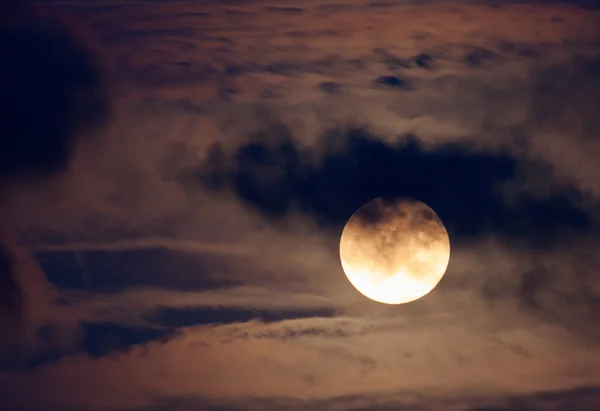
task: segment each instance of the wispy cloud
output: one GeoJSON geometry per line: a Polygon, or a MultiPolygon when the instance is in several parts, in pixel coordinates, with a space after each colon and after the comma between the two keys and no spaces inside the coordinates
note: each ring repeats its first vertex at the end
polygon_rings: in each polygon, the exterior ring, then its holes
{"type": "MultiPolygon", "coordinates": [[[[594,347],[585,348],[560,329],[532,323],[504,328],[490,326],[490,318],[482,317],[475,321],[455,316],[428,317],[412,316],[374,324],[372,320],[347,317],[294,319],[273,323],[257,321],[186,329],[168,341],[152,342],[112,356],[93,359],[83,356],[69,358],[44,367],[29,375],[16,373],[0,375],[4,387],[12,389],[6,397],[22,404],[70,407],[94,405],[108,409],[149,406],[163,399],[200,396],[215,401],[234,401],[248,397],[279,398],[283,392],[286,397],[311,401],[348,395],[369,398],[377,391],[384,398],[394,392],[411,392],[419,398],[428,393],[465,392],[473,396],[500,395],[506,392],[528,393],[563,386],[579,386],[593,382],[595,366],[589,360],[594,357],[594,347]],[[17,387],[25,382],[39,394],[34,397],[21,395],[17,387]],[[82,375],[97,381],[113,376],[101,386],[92,387],[80,380],[82,375]],[[573,354],[568,358],[556,354],[567,351],[573,354]],[[515,375],[515,366],[522,371],[515,375]]],[[[348,404],[342,409],[353,408],[348,404]]]]}
{"type": "MultiPolygon", "coordinates": [[[[1,206],[4,219],[17,226],[29,249],[19,249],[20,264],[52,291],[35,295],[36,287],[25,287],[35,312],[34,337],[40,342],[29,358],[0,373],[0,408],[8,409],[194,409],[397,409],[402,406],[502,409],[508,403],[533,408],[543,400],[549,409],[572,395],[565,391],[557,397],[537,393],[597,384],[598,236],[597,125],[598,59],[585,54],[597,50],[597,13],[556,2],[513,4],[407,2],[281,5],[266,3],[115,2],[107,3],[53,2],[91,22],[116,67],[119,99],[112,124],[102,138],[75,145],[70,170],[48,184],[16,188],[1,206]],[[413,195],[439,194],[436,211],[444,210],[453,234],[450,268],[441,283],[427,298],[407,306],[382,306],[366,300],[349,285],[339,264],[339,228],[361,200],[356,191],[371,197],[393,173],[397,188],[407,189],[420,178],[428,187],[416,186],[413,195]],[[214,183],[228,183],[221,191],[199,183],[207,174],[207,148],[218,142],[226,167],[213,167],[214,183]],[[463,174],[441,161],[443,146],[458,145],[463,174]],[[321,139],[328,129],[338,142],[354,136],[359,146],[330,151],[321,139]],[[410,135],[418,145],[409,157],[399,142],[410,135]],[[254,192],[242,192],[239,179],[249,179],[254,192]],[[36,254],[51,284],[26,252],[36,254]]],[[[583,403],[593,401],[594,389],[576,393],[583,403]]]]}
{"type": "Polygon", "coordinates": [[[259,250],[259,248],[248,245],[223,244],[180,239],[158,238],[141,238],[143,239],[125,240],[119,240],[108,242],[88,242],[53,244],[33,244],[28,247],[35,252],[70,252],[93,251],[118,251],[141,250],[163,248],[176,251],[192,253],[206,253],[228,255],[249,255],[256,254],[259,250]]]}

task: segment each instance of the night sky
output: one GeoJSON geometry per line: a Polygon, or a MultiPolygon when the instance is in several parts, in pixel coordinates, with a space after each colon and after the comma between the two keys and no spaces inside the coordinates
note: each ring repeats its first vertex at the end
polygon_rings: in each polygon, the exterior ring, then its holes
{"type": "Polygon", "coordinates": [[[600,410],[600,6],[594,1],[497,1],[227,0],[51,0],[34,2],[0,1],[0,411],[279,411],[440,410],[449,411],[600,410]],[[431,293],[411,304],[391,306],[370,301],[349,284],[339,261],[339,239],[346,220],[363,204],[378,196],[406,196],[426,202],[442,219],[450,236],[451,258],[445,277],[431,293]]]}

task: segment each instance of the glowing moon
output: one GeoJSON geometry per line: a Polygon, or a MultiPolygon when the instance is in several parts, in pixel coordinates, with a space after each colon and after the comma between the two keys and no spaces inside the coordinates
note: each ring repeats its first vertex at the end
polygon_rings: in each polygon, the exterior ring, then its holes
{"type": "Polygon", "coordinates": [[[423,202],[401,197],[377,198],[364,205],[351,216],[343,231],[340,242],[340,257],[342,266],[348,279],[357,290],[370,299],[387,304],[401,304],[416,300],[426,295],[439,283],[448,266],[450,254],[450,243],[448,234],[441,220],[435,212],[423,202]]]}

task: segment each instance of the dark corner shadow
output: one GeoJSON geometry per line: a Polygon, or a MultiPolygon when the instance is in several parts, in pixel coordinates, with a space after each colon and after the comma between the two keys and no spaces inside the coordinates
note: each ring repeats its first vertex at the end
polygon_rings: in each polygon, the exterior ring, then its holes
{"type": "MultiPolygon", "coordinates": [[[[591,218],[576,205],[582,193],[574,191],[558,191],[545,199],[523,194],[512,205],[506,202],[501,192],[503,185],[519,178],[518,174],[527,169],[521,160],[508,154],[483,152],[462,144],[449,144],[432,149],[422,148],[416,136],[406,135],[398,144],[388,144],[366,129],[357,127],[327,129],[321,138],[322,146],[311,152],[302,149],[295,144],[291,130],[284,124],[273,122],[261,132],[249,136],[247,141],[230,154],[217,144],[212,147],[204,163],[187,175],[187,180],[194,180],[213,192],[226,195],[233,194],[265,217],[280,223],[294,210],[315,219],[321,226],[340,230],[351,215],[364,203],[378,196],[405,196],[421,200],[434,209],[443,221],[454,242],[490,233],[509,239],[519,239],[541,246],[560,240],[566,233],[587,230],[591,218]]],[[[553,180],[548,169],[548,182],[553,180]]]]}
{"type": "Polygon", "coordinates": [[[2,53],[0,64],[0,171],[0,180],[47,176],[63,170],[68,166],[74,144],[82,131],[102,124],[108,119],[111,109],[107,77],[94,51],[84,42],[82,34],[66,24],[64,20],[40,18],[28,13],[26,7],[19,7],[4,14],[6,10],[0,11],[0,49],[2,53]]]}

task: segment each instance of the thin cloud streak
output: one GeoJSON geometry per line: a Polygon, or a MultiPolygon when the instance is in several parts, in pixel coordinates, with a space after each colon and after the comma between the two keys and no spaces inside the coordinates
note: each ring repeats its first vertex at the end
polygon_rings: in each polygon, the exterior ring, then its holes
{"type": "Polygon", "coordinates": [[[94,243],[78,242],[74,243],[54,244],[38,244],[30,245],[29,248],[35,252],[71,252],[94,251],[120,251],[141,250],[157,248],[164,248],[176,251],[195,253],[210,253],[237,256],[246,256],[256,254],[259,250],[259,248],[246,245],[230,244],[223,243],[219,244],[189,240],[183,240],[160,238],[151,238],[131,240],[121,240],[112,242],[94,243]]]}

